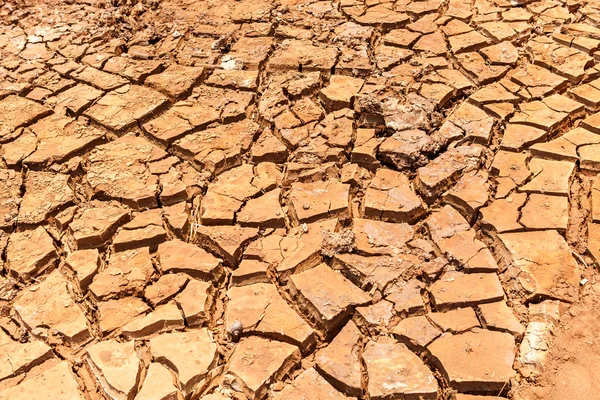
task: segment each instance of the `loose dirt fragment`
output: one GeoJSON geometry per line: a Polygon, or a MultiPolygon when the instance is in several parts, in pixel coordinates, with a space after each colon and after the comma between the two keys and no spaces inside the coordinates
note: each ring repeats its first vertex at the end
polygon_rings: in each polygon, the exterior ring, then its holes
{"type": "Polygon", "coordinates": [[[512,368],[512,364],[515,357],[515,342],[513,336],[507,333],[495,332],[478,329],[456,335],[448,334],[441,337],[428,346],[430,352],[439,361],[441,369],[453,388],[461,392],[489,392],[499,393],[505,388],[506,382],[515,377],[515,372],[512,368]]]}
{"type": "Polygon", "coordinates": [[[287,374],[297,363],[300,357],[300,353],[297,347],[289,344],[265,339],[257,337],[243,338],[235,349],[226,369],[240,379],[245,394],[250,398],[263,398],[266,394],[267,388],[270,383],[279,379],[287,374]]]}
{"type": "Polygon", "coordinates": [[[0,392],[0,399],[5,400],[16,400],[36,398],[46,400],[61,398],[67,398],[75,400],[82,400],[86,398],[81,394],[79,386],[67,362],[60,362],[57,365],[34,377],[28,378],[19,384],[0,392]]]}
{"type": "Polygon", "coordinates": [[[569,247],[564,239],[556,231],[549,230],[545,231],[514,233],[507,233],[499,235],[499,239],[506,248],[507,252],[501,253],[505,261],[516,269],[509,274],[522,286],[529,298],[551,298],[571,302],[577,297],[578,286],[580,278],[579,266],[571,254],[569,247]],[[538,247],[539,242],[545,244],[538,247]]]}
{"type": "Polygon", "coordinates": [[[362,357],[365,363],[369,377],[368,390],[371,399],[381,399],[400,396],[413,396],[425,399],[436,399],[438,387],[437,382],[433,374],[417,355],[411,352],[405,345],[388,341],[388,342],[382,340],[378,342],[371,341],[366,344],[362,357]]]}
{"type": "Polygon", "coordinates": [[[360,396],[362,392],[361,385],[361,367],[359,359],[360,355],[361,347],[359,342],[362,337],[354,322],[349,321],[331,342],[329,346],[317,352],[315,359],[317,369],[334,387],[343,392],[353,396],[360,396]]]}
{"type": "Polygon", "coordinates": [[[291,383],[281,391],[274,394],[274,399],[279,400],[300,400],[304,399],[307,393],[311,393],[318,398],[337,400],[343,400],[349,398],[340,393],[334,388],[322,377],[318,373],[314,368],[312,368],[302,373],[291,383]]]}
{"type": "Polygon", "coordinates": [[[87,364],[107,396],[114,399],[125,400],[134,395],[141,368],[140,361],[137,356],[133,341],[120,343],[115,340],[109,340],[89,346],[86,350],[86,360],[87,364]]]}
{"type": "Polygon", "coordinates": [[[177,376],[177,381],[186,396],[190,394],[193,389],[206,375],[209,370],[214,366],[216,355],[216,345],[211,339],[206,328],[187,332],[180,332],[163,334],[150,339],[150,347],[153,359],[176,372],[177,376]]]}
{"type": "Polygon", "coordinates": [[[8,244],[6,248],[6,267],[12,276],[23,280],[27,280],[40,274],[54,266],[58,256],[56,249],[52,240],[44,228],[41,226],[32,231],[27,231],[16,233],[10,236],[8,244]]]}
{"type": "Polygon", "coordinates": [[[351,313],[354,306],[367,304],[371,301],[370,297],[355,286],[348,280],[325,264],[321,264],[316,267],[290,277],[292,295],[299,301],[299,305],[312,321],[318,325],[323,331],[328,332],[340,325],[351,313]]]}
{"type": "Polygon", "coordinates": [[[158,177],[150,174],[146,166],[147,163],[161,159],[167,156],[165,152],[144,139],[140,137],[128,134],[113,142],[96,147],[89,156],[89,165],[86,169],[86,178],[91,187],[93,196],[97,198],[105,198],[121,200],[129,206],[138,209],[147,208],[153,208],[157,206],[156,195],[158,191],[158,177]]]}

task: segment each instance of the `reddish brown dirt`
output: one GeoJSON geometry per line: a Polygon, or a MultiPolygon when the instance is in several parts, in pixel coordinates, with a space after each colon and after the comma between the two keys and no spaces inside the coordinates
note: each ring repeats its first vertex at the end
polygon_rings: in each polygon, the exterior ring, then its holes
{"type": "Polygon", "coordinates": [[[600,5],[591,0],[0,0],[0,400],[499,400],[583,400],[600,398],[599,285],[600,237],[600,5]]]}
{"type": "Polygon", "coordinates": [[[515,391],[514,398],[521,400],[600,400],[600,334],[600,283],[596,274],[595,282],[587,284],[582,296],[581,301],[570,309],[561,321],[561,325],[557,330],[551,344],[546,371],[531,384],[525,384],[515,391]]]}

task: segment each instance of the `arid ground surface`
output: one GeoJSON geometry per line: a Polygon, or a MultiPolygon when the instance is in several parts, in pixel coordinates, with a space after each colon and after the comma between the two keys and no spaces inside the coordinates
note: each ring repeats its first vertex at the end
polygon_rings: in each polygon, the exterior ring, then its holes
{"type": "Polygon", "coordinates": [[[44,1],[0,0],[0,400],[365,399],[547,400],[600,399],[600,276],[596,270],[600,254],[600,33],[600,3],[594,0],[300,0],[44,1]]]}

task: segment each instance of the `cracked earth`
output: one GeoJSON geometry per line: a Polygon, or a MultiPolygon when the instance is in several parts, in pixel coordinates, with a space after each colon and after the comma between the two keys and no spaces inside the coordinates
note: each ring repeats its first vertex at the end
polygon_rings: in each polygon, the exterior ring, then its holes
{"type": "Polygon", "coordinates": [[[600,6],[593,0],[164,0],[68,0],[60,1],[0,0],[0,399],[135,400],[389,399],[474,400],[598,399],[600,259],[600,6]]]}

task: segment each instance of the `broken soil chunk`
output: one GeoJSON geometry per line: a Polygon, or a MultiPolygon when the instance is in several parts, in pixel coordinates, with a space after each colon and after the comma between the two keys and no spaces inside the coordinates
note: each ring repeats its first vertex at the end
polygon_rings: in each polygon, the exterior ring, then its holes
{"type": "Polygon", "coordinates": [[[92,201],[84,208],[79,210],[74,218],[74,221],[69,224],[68,233],[68,243],[72,250],[77,250],[101,247],[106,243],[115,232],[118,226],[126,222],[129,218],[130,212],[115,202],[109,202],[109,203],[92,201]]]}
{"type": "Polygon", "coordinates": [[[108,265],[100,272],[95,276],[89,288],[93,295],[100,300],[107,300],[124,295],[134,295],[141,294],[146,284],[154,273],[154,269],[151,260],[148,248],[141,248],[139,249],[126,251],[112,254],[108,261],[108,265]]]}
{"type": "Polygon", "coordinates": [[[425,211],[425,207],[422,201],[414,192],[407,177],[403,174],[392,170],[382,168],[378,170],[375,179],[373,179],[365,195],[364,204],[364,216],[368,218],[394,222],[406,222],[410,223],[414,222],[423,215],[425,211]]]}
{"type": "Polygon", "coordinates": [[[349,185],[343,184],[333,181],[324,181],[326,182],[302,183],[296,183],[292,185],[292,191],[290,195],[290,207],[292,220],[297,224],[314,222],[320,219],[330,218],[347,215],[348,211],[349,185]]]}
{"type": "Polygon", "coordinates": [[[529,298],[551,298],[569,302],[574,301],[577,297],[580,274],[578,266],[565,239],[557,232],[553,230],[531,232],[507,233],[499,235],[499,239],[506,249],[501,251],[502,257],[508,264],[516,269],[509,274],[513,278],[525,292],[529,298]]]}
{"type": "Polygon", "coordinates": [[[152,208],[157,206],[156,194],[158,193],[158,179],[155,175],[151,175],[145,164],[165,157],[166,153],[143,138],[129,134],[121,137],[114,141],[97,147],[89,154],[89,166],[86,170],[87,180],[91,186],[94,197],[106,198],[119,200],[131,207],[141,209],[145,207],[152,208]]]}
{"type": "Polygon", "coordinates": [[[209,227],[203,226],[198,226],[196,231],[197,235],[197,240],[203,248],[209,249],[212,253],[216,254],[232,266],[236,266],[240,259],[243,247],[247,245],[252,240],[257,236],[258,232],[257,228],[244,228],[236,226],[213,226],[209,227]]]}
{"type": "Polygon", "coordinates": [[[9,169],[0,169],[0,229],[10,229],[13,225],[17,218],[19,207],[19,197],[21,192],[22,180],[21,174],[9,169]]]}
{"type": "Polygon", "coordinates": [[[430,288],[436,307],[443,309],[455,307],[461,307],[500,300],[504,298],[504,292],[496,273],[480,273],[466,274],[458,272],[447,272],[437,281],[430,288]]]}
{"type": "Polygon", "coordinates": [[[183,272],[191,276],[204,280],[210,280],[219,274],[221,264],[221,260],[215,257],[201,248],[193,244],[174,239],[160,244],[158,247],[158,255],[160,262],[160,270],[164,273],[178,273],[183,272]]]}
{"type": "Polygon", "coordinates": [[[481,149],[474,147],[461,146],[447,151],[435,159],[428,165],[417,170],[416,187],[420,194],[424,196],[427,201],[431,201],[435,196],[440,194],[459,178],[462,173],[475,168],[478,166],[481,149]]]}
{"type": "Polygon", "coordinates": [[[175,64],[173,64],[164,71],[158,74],[152,75],[145,80],[145,84],[158,90],[173,98],[178,98],[187,93],[200,78],[204,71],[204,68],[182,66],[175,64]]]}
{"type": "Polygon", "coordinates": [[[122,328],[123,337],[128,340],[143,338],[151,335],[184,328],[184,324],[183,317],[178,307],[174,301],[167,304],[159,306],[154,310],[146,315],[134,319],[122,328]]]}
{"type": "Polygon", "coordinates": [[[25,373],[34,367],[53,357],[52,349],[42,341],[34,340],[30,342],[24,343],[15,342],[6,334],[3,331],[0,335],[0,347],[2,354],[0,357],[0,380],[2,380],[25,373]]]}
{"type": "Polygon", "coordinates": [[[86,361],[91,371],[99,382],[102,389],[108,397],[117,400],[127,400],[133,395],[141,368],[140,361],[138,358],[133,341],[120,343],[115,340],[107,340],[89,346],[86,350],[86,361]]]}
{"type": "Polygon", "coordinates": [[[140,391],[136,395],[135,400],[178,400],[179,389],[173,384],[173,378],[169,369],[158,363],[150,363],[147,373],[140,391]]]}
{"type": "Polygon", "coordinates": [[[290,277],[291,286],[290,290],[304,312],[324,331],[328,332],[341,324],[345,318],[349,316],[354,306],[367,304],[371,300],[369,296],[341,275],[325,264],[321,264],[316,267],[290,277]]]}
{"type": "Polygon", "coordinates": [[[302,400],[307,398],[307,396],[314,396],[315,398],[331,400],[346,400],[348,398],[334,388],[313,368],[311,368],[303,372],[292,382],[281,391],[274,394],[274,400],[302,400]]]}
{"type": "Polygon", "coordinates": [[[441,370],[449,381],[451,386],[461,392],[492,392],[499,393],[507,382],[515,376],[515,372],[512,367],[515,356],[515,341],[512,335],[506,333],[475,329],[473,331],[455,335],[449,334],[442,336],[429,345],[428,349],[439,362],[441,370]]]}
{"type": "Polygon", "coordinates": [[[80,290],[85,291],[91,282],[93,277],[96,273],[100,265],[100,255],[97,249],[91,249],[87,250],[82,250],[76,251],[68,255],[66,259],[66,263],[74,272],[79,284],[80,290]]]}
{"type": "Polygon", "coordinates": [[[270,340],[254,336],[246,338],[243,338],[235,348],[226,369],[240,379],[245,394],[250,398],[263,398],[266,394],[267,387],[270,383],[275,381],[286,375],[300,361],[300,353],[297,347],[290,344],[270,340]],[[249,357],[253,363],[248,363],[249,357]]]}
{"type": "Polygon", "coordinates": [[[153,90],[143,86],[127,85],[106,94],[101,98],[92,106],[84,112],[85,115],[102,125],[110,129],[117,131],[122,131],[135,124],[139,120],[147,117],[161,108],[167,103],[167,98],[163,95],[153,90]]]}
{"type": "Polygon", "coordinates": [[[74,194],[68,183],[70,177],[65,174],[58,174],[47,172],[28,171],[25,180],[25,194],[19,210],[18,222],[25,225],[34,224],[39,224],[48,218],[52,213],[64,208],[72,203],[74,199],[74,194]]]}
{"type": "Polygon", "coordinates": [[[86,316],[80,306],[72,299],[68,289],[69,282],[62,276],[60,272],[55,270],[43,281],[30,290],[25,290],[15,303],[15,309],[24,325],[37,336],[47,330],[45,334],[52,334],[54,330],[65,342],[75,348],[80,346],[90,339],[91,335],[88,329],[86,316]]]}
{"type": "Polygon", "coordinates": [[[209,370],[214,366],[217,346],[210,337],[206,328],[185,332],[168,333],[157,336],[150,339],[150,349],[154,360],[171,368],[177,373],[180,386],[186,395],[190,393],[195,385],[201,381],[206,375],[209,370]]]}
{"type": "Polygon", "coordinates": [[[318,351],[315,358],[316,367],[334,387],[343,392],[353,396],[359,396],[361,392],[361,368],[359,358],[359,342],[362,336],[353,321],[349,321],[331,342],[327,347],[318,351]]]}
{"type": "Polygon", "coordinates": [[[141,299],[134,297],[126,297],[121,299],[111,300],[100,302],[99,301],[97,306],[98,310],[99,326],[101,331],[104,335],[108,334],[117,329],[119,329],[136,317],[150,311],[149,306],[141,299]]]}
{"type": "Polygon", "coordinates": [[[399,341],[413,345],[424,347],[429,344],[442,333],[440,329],[433,324],[431,322],[426,316],[421,315],[403,319],[393,328],[392,333],[399,341]]]}
{"type": "Polygon", "coordinates": [[[155,307],[166,302],[176,295],[187,283],[190,279],[184,274],[168,274],[162,276],[154,283],[146,287],[144,293],[144,297],[147,299],[151,306],[155,307]]]}
{"type": "Polygon", "coordinates": [[[204,324],[210,316],[214,302],[214,290],[210,283],[200,281],[193,279],[187,285],[175,298],[174,300],[178,305],[185,319],[187,326],[193,327],[204,324]]]}
{"type": "Polygon", "coordinates": [[[425,399],[436,399],[438,387],[437,382],[433,374],[418,356],[410,351],[404,344],[385,341],[378,342],[369,341],[362,356],[369,375],[368,391],[371,399],[380,400],[401,396],[408,396],[425,399]]]}
{"type": "Polygon", "coordinates": [[[157,209],[144,212],[139,214],[130,222],[122,226],[120,231],[116,234],[113,240],[113,248],[117,251],[123,251],[146,246],[155,247],[161,242],[165,241],[167,237],[165,229],[164,230],[161,216],[162,214],[161,210],[157,209]]]}
{"type": "Polygon", "coordinates": [[[60,362],[55,366],[44,371],[40,375],[29,377],[15,386],[4,390],[0,392],[0,400],[34,399],[43,400],[52,400],[61,398],[73,400],[83,400],[84,398],[80,391],[79,386],[67,362],[60,362]]]}
{"type": "Polygon", "coordinates": [[[40,274],[46,270],[54,266],[58,256],[53,240],[43,227],[40,226],[32,231],[32,230],[14,233],[10,236],[6,250],[6,266],[11,275],[22,280],[27,280],[40,274]]]}
{"type": "Polygon", "coordinates": [[[17,128],[32,123],[46,115],[50,114],[50,109],[35,102],[15,95],[11,95],[0,100],[0,141],[4,142],[11,138],[17,128]]]}
{"type": "Polygon", "coordinates": [[[311,345],[314,339],[313,331],[310,327],[286,302],[278,293],[273,284],[257,284],[230,288],[227,293],[228,303],[226,318],[226,326],[230,326],[234,321],[238,320],[242,322],[244,329],[244,334],[256,334],[292,343],[304,351],[311,345]]]}

